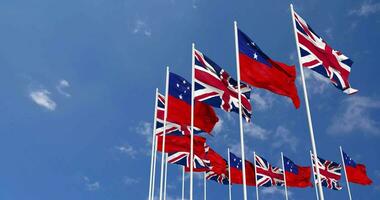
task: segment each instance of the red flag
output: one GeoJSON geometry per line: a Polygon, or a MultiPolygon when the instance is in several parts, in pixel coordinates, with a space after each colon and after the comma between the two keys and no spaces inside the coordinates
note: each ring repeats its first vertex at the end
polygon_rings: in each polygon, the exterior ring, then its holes
{"type": "Polygon", "coordinates": [[[347,177],[349,182],[356,183],[362,185],[368,185],[372,184],[372,180],[367,176],[366,170],[366,166],[362,164],[357,163],[352,159],[343,151],[342,150],[343,155],[346,172],[347,177]]]}
{"type": "Polygon", "coordinates": [[[271,92],[291,98],[295,107],[299,109],[300,103],[297,90],[295,83],[296,77],[296,71],[294,66],[289,66],[283,63],[275,61],[268,57],[246,34],[239,30],[238,31],[239,49],[240,71],[241,76],[241,80],[253,86],[269,90],[271,92]]]}
{"type": "Polygon", "coordinates": [[[284,156],[283,158],[284,160],[284,168],[286,179],[286,185],[289,187],[311,187],[312,185],[311,180],[310,182],[311,174],[311,167],[304,167],[296,165],[295,163],[288,158],[284,156]]]}
{"type": "MultiPolygon", "coordinates": [[[[238,184],[243,184],[242,166],[242,162],[241,158],[238,157],[232,153],[230,153],[230,172],[231,176],[230,181],[231,179],[231,183],[238,184]]],[[[254,166],[251,162],[247,161],[245,161],[246,177],[246,184],[251,186],[255,186],[256,184],[256,179],[255,175],[254,166]]]]}
{"type": "MultiPolygon", "coordinates": [[[[166,135],[165,140],[165,152],[168,153],[173,153],[181,151],[182,152],[190,152],[190,140],[191,142],[190,136],[178,136],[166,135]]],[[[200,156],[205,153],[205,145],[206,139],[202,137],[198,136],[194,136],[194,153],[195,153],[200,156]]],[[[158,136],[157,149],[158,151],[162,152],[162,150],[163,136],[158,136]]]]}

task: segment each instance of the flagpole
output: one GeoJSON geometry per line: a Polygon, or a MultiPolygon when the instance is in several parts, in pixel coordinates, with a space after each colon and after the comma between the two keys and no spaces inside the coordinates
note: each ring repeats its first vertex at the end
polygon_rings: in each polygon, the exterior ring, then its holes
{"type": "Polygon", "coordinates": [[[285,168],[284,159],[283,152],[281,152],[282,167],[283,169],[284,179],[285,193],[286,200],[288,200],[288,193],[287,189],[286,176],[286,172],[285,168]]]}
{"type": "Polygon", "coordinates": [[[185,183],[185,166],[183,166],[182,169],[182,200],[184,200],[184,195],[185,185],[184,187],[185,183]]]}
{"type": "Polygon", "coordinates": [[[232,195],[231,186],[232,182],[231,184],[231,178],[230,163],[230,150],[228,147],[228,170],[229,184],[229,200],[232,200],[232,195]]]}
{"type": "Polygon", "coordinates": [[[194,53],[195,49],[195,45],[196,44],[192,43],[192,69],[191,88],[191,129],[191,133],[190,152],[190,195],[190,200],[193,200],[193,173],[194,155],[194,151],[193,147],[194,143],[193,138],[194,140],[194,93],[195,81],[194,83],[195,73],[194,68],[195,62],[194,53]]]}
{"type": "Polygon", "coordinates": [[[151,158],[150,175],[149,191],[149,195],[148,199],[152,200],[152,193],[154,193],[153,184],[153,176],[155,176],[155,174],[153,170],[153,168],[155,156],[154,157],[155,151],[155,138],[156,124],[157,108],[157,104],[158,88],[156,88],[155,93],[155,97],[154,114],[153,126],[152,137],[152,143],[151,158]]]}
{"type": "Polygon", "coordinates": [[[155,140],[154,156],[153,172],[152,183],[152,187],[151,200],[155,199],[154,198],[155,188],[155,181],[156,171],[157,155],[157,135],[155,135],[155,139],[154,142],[155,140]]]}
{"type": "Polygon", "coordinates": [[[343,169],[344,169],[345,176],[347,187],[348,192],[349,196],[349,200],[352,200],[352,198],[349,184],[346,170],[345,163],[343,155],[342,147],[340,145],[339,149],[340,148],[341,157],[343,165],[343,169]]]}
{"type": "Polygon", "coordinates": [[[204,172],[204,200],[207,200],[207,187],[206,176],[206,172],[204,172]]]}
{"type": "Polygon", "coordinates": [[[165,156],[165,149],[166,125],[167,116],[168,100],[168,95],[169,77],[169,68],[167,65],[166,71],[166,75],[165,94],[165,108],[163,130],[162,148],[161,161],[161,170],[160,183],[160,187],[159,200],[163,200],[163,188],[164,174],[165,156]]]}
{"type": "MultiPolygon", "coordinates": [[[[299,67],[300,69],[303,88],[307,115],[311,141],[313,153],[315,157],[314,158],[316,165],[318,162],[317,163],[318,156],[315,141],[311,115],[309,105],[308,95],[304,75],[303,68],[301,64],[300,57],[300,53],[298,43],[298,39],[296,31],[296,27],[295,23],[293,6],[291,3],[290,5],[292,17],[294,34],[296,42],[296,46],[298,55],[299,67]]],[[[318,183],[318,187],[320,198],[322,200],[324,200],[323,189],[322,190],[321,179],[320,174],[319,167],[316,167],[317,178],[319,185],[318,183]]]]}
{"type": "Polygon", "coordinates": [[[240,75],[240,66],[238,40],[237,21],[234,21],[234,26],[235,46],[235,52],[236,60],[237,76],[238,90],[239,110],[239,116],[240,136],[241,149],[242,161],[243,190],[243,194],[244,200],[247,200],[247,194],[246,177],[245,158],[244,142],[243,125],[242,113],[241,98],[241,94],[240,75]]]}
{"type": "Polygon", "coordinates": [[[258,193],[259,187],[257,181],[257,176],[256,161],[256,153],[254,152],[253,151],[254,155],[254,168],[255,176],[256,190],[256,200],[259,200],[259,191],[258,193]]]}
{"type": "Polygon", "coordinates": [[[318,190],[317,187],[317,183],[315,177],[315,173],[314,169],[312,156],[312,152],[310,150],[310,157],[312,170],[313,174],[314,186],[316,194],[317,200],[319,200],[318,190]]]}
{"type": "Polygon", "coordinates": [[[166,152],[165,159],[165,170],[164,185],[164,190],[163,199],[166,200],[167,194],[166,196],[167,186],[167,173],[168,169],[167,171],[168,163],[167,161],[168,155],[166,152]]]}

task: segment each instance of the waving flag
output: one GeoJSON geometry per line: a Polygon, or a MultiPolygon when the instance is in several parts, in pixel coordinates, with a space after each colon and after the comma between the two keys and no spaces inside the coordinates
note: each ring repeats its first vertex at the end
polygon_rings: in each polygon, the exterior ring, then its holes
{"type": "MultiPolygon", "coordinates": [[[[203,102],[214,107],[220,108],[227,112],[234,112],[239,113],[238,86],[237,81],[232,78],[227,72],[199,51],[195,50],[194,55],[195,53],[195,100],[203,102]]],[[[251,117],[252,110],[249,98],[250,98],[250,87],[242,83],[241,86],[241,91],[242,113],[246,120],[249,121],[251,117]]]]}
{"type": "MultiPolygon", "coordinates": [[[[338,181],[339,181],[341,177],[341,165],[332,161],[325,160],[318,157],[318,166],[321,178],[321,185],[330,189],[337,190],[342,190],[342,185],[341,187],[338,181]]],[[[315,170],[315,164],[314,155],[312,155],[313,169],[316,176],[315,179],[318,180],[316,171],[315,170]]]]}
{"type": "MultiPolygon", "coordinates": [[[[164,129],[164,123],[165,103],[165,98],[163,94],[158,93],[158,100],[156,110],[157,108],[156,128],[156,135],[161,136],[163,135],[164,129]]],[[[169,135],[190,135],[191,130],[191,126],[181,125],[167,121],[166,126],[166,134],[169,135]]],[[[194,128],[194,134],[197,134],[202,132],[199,128],[195,127],[194,128]]]]}
{"type": "Polygon", "coordinates": [[[304,167],[296,165],[295,163],[288,158],[284,156],[283,158],[284,160],[284,164],[286,179],[286,183],[287,187],[302,187],[300,188],[312,186],[312,183],[310,182],[311,174],[311,167],[304,167]]]}
{"type": "Polygon", "coordinates": [[[299,109],[300,103],[298,95],[297,90],[295,83],[296,77],[296,71],[294,66],[289,66],[283,63],[275,61],[268,57],[246,34],[239,30],[238,31],[239,52],[240,68],[241,80],[253,86],[269,90],[271,92],[291,98],[295,107],[299,109]]]}
{"type": "Polygon", "coordinates": [[[284,186],[284,174],[282,169],[273,166],[263,158],[257,155],[255,155],[255,162],[257,181],[257,186],[269,187],[274,186],[284,186]]]}
{"type": "Polygon", "coordinates": [[[228,168],[227,161],[220,155],[212,149],[210,148],[206,156],[207,158],[210,162],[209,166],[209,170],[206,173],[206,178],[209,180],[213,180],[221,184],[227,184],[229,183],[228,172],[228,168]]]}
{"type": "Polygon", "coordinates": [[[362,185],[368,185],[372,184],[372,180],[367,176],[366,170],[366,166],[362,164],[358,164],[352,159],[344,152],[342,150],[343,155],[346,173],[347,177],[349,182],[356,183],[362,185]]]}
{"type": "MultiPolygon", "coordinates": [[[[184,127],[190,125],[191,115],[191,84],[186,80],[180,76],[171,72],[169,75],[169,85],[168,108],[168,112],[167,121],[180,125],[184,127]]],[[[214,111],[213,108],[201,102],[195,101],[194,114],[194,126],[208,133],[212,131],[215,125],[219,120],[214,111]]]]}
{"type": "MultiPolygon", "coordinates": [[[[243,184],[242,165],[242,159],[230,152],[230,172],[231,176],[230,179],[231,183],[238,184],[243,184]]],[[[255,176],[254,165],[250,162],[246,160],[245,162],[246,178],[246,184],[251,186],[255,186],[256,185],[255,176]]]]}
{"type": "MultiPolygon", "coordinates": [[[[208,170],[210,162],[206,157],[207,152],[209,148],[205,143],[204,146],[205,144],[203,151],[202,148],[196,148],[195,147],[196,151],[194,151],[193,164],[193,168],[195,172],[204,172],[208,170]]],[[[181,165],[188,169],[190,169],[190,162],[191,162],[189,149],[186,151],[181,151],[173,153],[169,153],[167,158],[168,163],[181,165]]]]}
{"type": "Polygon", "coordinates": [[[294,17],[296,28],[296,36],[298,39],[298,45],[301,57],[300,60],[302,66],[311,69],[316,72],[330,79],[330,80],[333,85],[347,94],[352,94],[357,92],[358,90],[351,88],[349,81],[349,77],[353,61],[339,51],[333,49],[319,36],[313,31],[311,27],[307,24],[305,20],[300,17],[295,11],[294,13],[294,17]]]}
{"type": "MultiPolygon", "coordinates": [[[[165,152],[168,153],[185,152],[189,152],[190,150],[190,143],[191,141],[190,136],[182,136],[168,135],[166,136],[165,137],[165,152]]],[[[199,154],[203,152],[202,156],[203,154],[204,156],[205,152],[206,139],[202,137],[198,136],[194,136],[194,152],[200,152],[199,154]]],[[[163,136],[159,136],[158,138],[157,136],[157,151],[158,151],[162,152],[162,148],[163,136]]]]}

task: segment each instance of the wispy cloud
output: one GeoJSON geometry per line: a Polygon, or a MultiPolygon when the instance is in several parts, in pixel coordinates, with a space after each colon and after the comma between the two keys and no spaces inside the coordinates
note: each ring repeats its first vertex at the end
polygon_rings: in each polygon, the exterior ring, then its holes
{"type": "Polygon", "coordinates": [[[119,151],[120,153],[125,154],[132,158],[135,158],[136,154],[138,153],[134,148],[133,146],[126,144],[125,144],[121,146],[115,146],[115,149],[119,151]]]}
{"type": "Polygon", "coordinates": [[[374,3],[371,1],[364,1],[360,6],[359,8],[351,10],[351,11],[348,13],[352,15],[363,16],[368,16],[380,12],[380,3],[378,2],[374,3]]]}
{"type": "Polygon", "coordinates": [[[132,32],[134,34],[142,34],[148,37],[150,37],[152,34],[152,32],[150,28],[145,21],[141,19],[137,19],[134,24],[134,26],[132,32]]]}
{"type": "Polygon", "coordinates": [[[67,92],[63,90],[67,88],[71,86],[70,85],[68,81],[63,79],[62,80],[61,79],[56,87],[57,91],[62,95],[66,97],[71,97],[71,94],[67,93],[69,92],[67,92]]]}
{"type": "Polygon", "coordinates": [[[341,107],[333,118],[332,122],[328,128],[328,132],[332,134],[347,134],[352,132],[356,129],[356,132],[361,132],[365,134],[380,135],[380,130],[379,128],[380,122],[375,120],[371,115],[371,111],[380,109],[380,101],[368,97],[358,96],[351,96],[342,101],[341,107]]]}
{"type": "Polygon", "coordinates": [[[270,131],[267,130],[258,125],[252,123],[248,123],[244,122],[243,126],[244,130],[244,133],[253,138],[262,140],[266,140],[270,134],[270,131]]]}
{"type": "Polygon", "coordinates": [[[57,105],[50,97],[50,93],[48,90],[44,89],[39,89],[31,91],[29,95],[32,100],[38,105],[47,109],[48,110],[53,111],[55,110],[57,105]]]}
{"type": "Polygon", "coordinates": [[[147,122],[143,121],[138,124],[138,125],[135,129],[136,132],[141,135],[145,137],[149,144],[153,143],[152,142],[152,136],[153,132],[152,127],[152,123],[147,122]]]}
{"type": "MultiPolygon", "coordinates": [[[[260,192],[264,195],[268,195],[266,196],[272,195],[276,195],[281,194],[279,195],[285,196],[285,192],[283,188],[279,189],[281,188],[275,187],[265,187],[261,189],[260,188],[260,192]]],[[[288,192],[288,197],[291,197],[292,195],[292,194],[289,190],[288,192]]]]}
{"type": "Polygon", "coordinates": [[[83,179],[85,184],[86,190],[91,191],[95,191],[99,189],[100,189],[100,183],[97,181],[92,182],[87,176],[84,176],[83,179]]]}
{"type": "MultiPolygon", "coordinates": [[[[320,94],[324,93],[327,88],[332,86],[329,79],[311,70],[305,69],[304,72],[305,79],[307,80],[307,84],[310,91],[314,94],[320,94]]],[[[299,80],[300,84],[302,84],[301,81],[300,77],[298,80],[299,80]]]]}
{"type": "Polygon", "coordinates": [[[216,135],[222,132],[223,128],[223,123],[224,123],[223,119],[219,118],[219,120],[216,124],[213,130],[213,131],[215,134],[216,135]]]}
{"type": "Polygon", "coordinates": [[[277,127],[277,128],[273,137],[273,141],[272,146],[275,148],[279,148],[283,146],[289,146],[294,153],[296,151],[299,140],[298,141],[297,137],[292,134],[291,133],[288,129],[282,126],[277,127]]]}
{"type": "Polygon", "coordinates": [[[124,177],[123,179],[123,183],[126,185],[132,185],[136,184],[140,182],[140,180],[135,178],[129,177],[124,177]]]}
{"type": "Polygon", "coordinates": [[[268,92],[264,92],[256,90],[252,92],[250,97],[253,103],[253,109],[256,110],[262,111],[270,109],[272,107],[275,100],[274,96],[268,92]]]}

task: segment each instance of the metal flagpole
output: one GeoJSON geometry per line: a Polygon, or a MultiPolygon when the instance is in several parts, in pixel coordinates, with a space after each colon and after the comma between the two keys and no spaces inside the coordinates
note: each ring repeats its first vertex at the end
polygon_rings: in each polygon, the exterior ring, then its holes
{"type": "Polygon", "coordinates": [[[343,165],[343,169],[344,169],[345,176],[347,187],[348,192],[349,196],[349,199],[352,200],[352,198],[349,184],[346,170],[345,163],[343,155],[342,147],[340,145],[340,151],[343,165]]]}
{"type": "Polygon", "coordinates": [[[208,199],[207,198],[207,187],[206,176],[206,172],[204,172],[204,200],[208,199]]]}
{"type": "MultiPolygon", "coordinates": [[[[296,27],[294,15],[293,5],[291,3],[290,5],[291,11],[293,24],[293,28],[296,42],[296,46],[298,55],[299,67],[300,69],[303,88],[307,115],[311,141],[313,153],[315,157],[314,158],[316,164],[318,163],[317,160],[318,156],[315,142],[313,128],[311,116],[307,91],[306,84],[304,76],[303,68],[301,65],[300,57],[301,59],[298,43],[298,39],[296,31],[296,27]]],[[[321,199],[322,200],[324,200],[323,190],[321,185],[321,181],[320,172],[318,167],[316,167],[317,179],[319,184],[318,185],[319,195],[321,199]]]]}
{"type": "Polygon", "coordinates": [[[312,170],[313,174],[314,186],[316,194],[317,200],[319,200],[319,198],[317,186],[318,182],[317,184],[315,177],[315,172],[313,164],[312,153],[310,150],[310,157],[312,170]]]}
{"type": "Polygon", "coordinates": [[[245,158],[244,142],[243,125],[242,113],[241,98],[241,94],[240,75],[240,64],[239,55],[238,36],[237,23],[238,22],[234,21],[234,25],[235,45],[235,52],[236,60],[237,76],[238,90],[239,110],[239,115],[240,135],[241,150],[242,158],[242,162],[243,188],[243,192],[244,200],[247,200],[247,194],[246,177],[245,158]]]}
{"type": "Polygon", "coordinates": [[[286,177],[285,166],[284,161],[283,152],[281,152],[282,167],[283,169],[284,179],[285,193],[286,200],[288,200],[288,193],[287,188],[286,177]]]}
{"type": "Polygon", "coordinates": [[[168,155],[166,152],[165,159],[165,170],[164,185],[164,190],[163,199],[166,200],[167,194],[166,196],[167,186],[167,169],[168,165],[167,160],[168,155]]]}
{"type": "Polygon", "coordinates": [[[162,145],[161,164],[161,170],[160,183],[160,187],[159,200],[163,200],[163,194],[164,174],[165,156],[165,149],[166,125],[167,116],[168,100],[168,95],[169,77],[169,67],[167,67],[166,70],[166,78],[165,91],[165,111],[164,115],[163,134],[162,145]]]}
{"type": "Polygon", "coordinates": [[[231,178],[230,163],[230,150],[228,147],[228,170],[229,184],[229,200],[232,200],[232,195],[231,186],[232,182],[231,184],[231,178]]]}
{"type": "Polygon", "coordinates": [[[185,185],[184,187],[185,183],[185,166],[183,166],[182,169],[182,200],[184,200],[184,195],[185,185]]]}
{"type": "Polygon", "coordinates": [[[152,183],[152,187],[151,200],[155,199],[154,198],[155,188],[155,181],[156,171],[157,155],[157,137],[155,134],[155,141],[154,139],[155,143],[154,141],[155,145],[154,152],[154,157],[153,172],[152,183]]]}
{"type": "Polygon", "coordinates": [[[193,200],[193,172],[194,156],[194,152],[193,147],[194,143],[193,138],[194,140],[194,93],[195,81],[194,83],[195,73],[194,68],[195,62],[194,53],[195,49],[195,45],[196,44],[192,43],[192,67],[191,90],[191,133],[190,152],[190,195],[190,200],[193,200]]]}
{"type": "Polygon", "coordinates": [[[256,154],[254,151],[254,164],[253,162],[254,166],[255,177],[256,189],[256,200],[259,200],[259,191],[258,193],[259,187],[257,181],[257,177],[256,162],[256,154]]]}
{"type": "Polygon", "coordinates": [[[154,162],[155,156],[154,157],[155,151],[155,138],[156,132],[155,134],[156,128],[156,124],[157,108],[157,104],[158,88],[156,88],[155,93],[155,101],[154,110],[155,108],[154,115],[153,125],[152,138],[152,143],[151,158],[150,175],[149,193],[149,195],[148,199],[152,200],[152,193],[154,193],[153,184],[153,176],[155,176],[155,174],[153,170],[153,166],[155,161],[154,162]]]}

